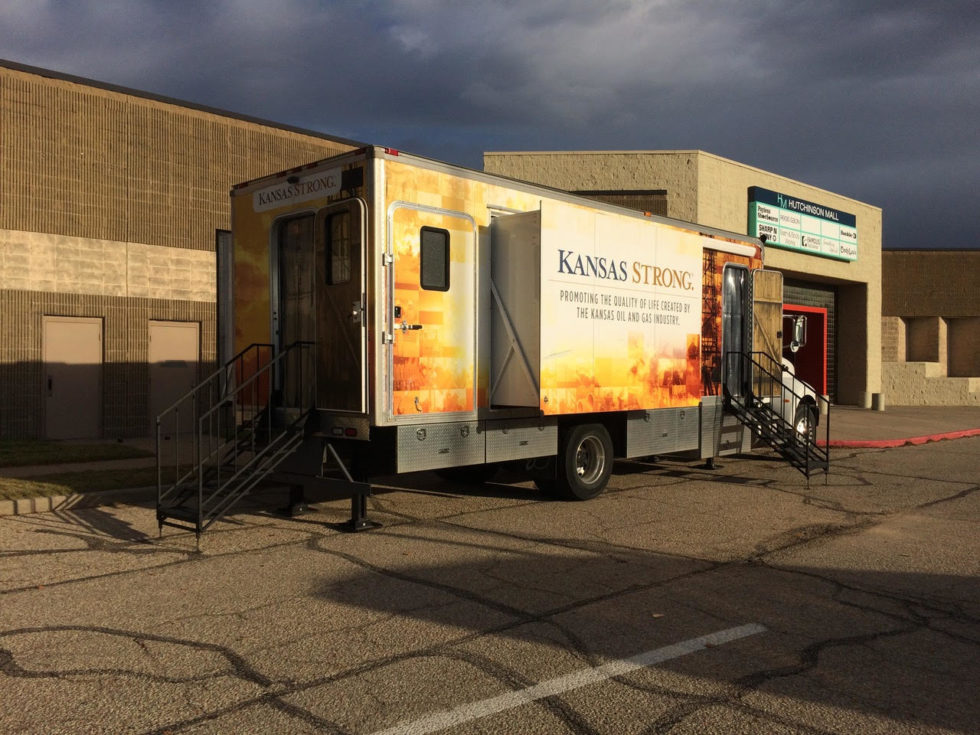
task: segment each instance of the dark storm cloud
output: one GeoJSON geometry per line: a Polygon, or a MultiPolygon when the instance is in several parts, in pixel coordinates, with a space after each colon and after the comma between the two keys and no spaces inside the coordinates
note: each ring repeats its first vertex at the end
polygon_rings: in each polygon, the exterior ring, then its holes
{"type": "Polygon", "coordinates": [[[976,247],[973,193],[980,185],[980,150],[976,121],[980,116],[980,14],[967,2],[801,2],[621,1],[453,2],[446,0],[343,2],[224,0],[216,2],[24,2],[0,6],[0,54],[6,58],[352,138],[388,144],[479,168],[483,150],[700,148],[884,207],[885,247],[976,247]]]}

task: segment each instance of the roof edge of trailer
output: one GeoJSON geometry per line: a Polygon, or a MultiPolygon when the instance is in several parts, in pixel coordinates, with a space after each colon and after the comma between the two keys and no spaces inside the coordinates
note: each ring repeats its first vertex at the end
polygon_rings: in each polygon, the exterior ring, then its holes
{"type": "Polygon", "coordinates": [[[759,239],[746,234],[633,209],[589,198],[561,189],[500,174],[492,173],[390,148],[371,146],[394,158],[404,157],[425,163],[431,168],[465,173],[487,182],[504,181],[517,185],[524,190],[545,192],[562,200],[585,204],[594,208],[694,231],[704,235],[731,240],[758,248],[764,253],[764,243],[759,239]]]}
{"type": "Polygon", "coordinates": [[[696,232],[702,235],[759,249],[761,255],[766,249],[763,241],[746,234],[628,208],[589,198],[564,190],[504,175],[487,172],[382,145],[365,145],[356,149],[237,184],[233,188],[233,193],[262,182],[273,181],[327,164],[364,156],[368,158],[378,157],[393,160],[403,159],[432,170],[458,174],[488,183],[505,182],[528,192],[541,192],[560,200],[587,205],[593,208],[696,232]]]}

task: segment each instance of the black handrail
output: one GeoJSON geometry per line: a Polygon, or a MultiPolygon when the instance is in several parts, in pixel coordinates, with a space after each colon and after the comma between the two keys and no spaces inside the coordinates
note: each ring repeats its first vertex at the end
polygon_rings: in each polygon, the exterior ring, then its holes
{"type": "Polygon", "coordinates": [[[770,354],[759,352],[751,353],[729,352],[725,354],[725,399],[745,420],[757,435],[779,451],[809,478],[812,469],[824,469],[825,473],[829,473],[830,407],[829,399],[795,376],[770,354]],[[815,421],[823,426],[824,438],[822,445],[817,440],[817,431],[802,433],[796,429],[796,413],[801,405],[812,406],[815,421]],[[787,406],[792,410],[792,415],[787,415],[787,406]]]}
{"type": "Polygon", "coordinates": [[[295,443],[295,427],[304,420],[312,406],[282,406],[277,386],[277,371],[295,356],[299,359],[299,397],[305,396],[308,377],[304,365],[312,342],[296,342],[275,355],[273,344],[257,343],[249,346],[162,412],[156,419],[157,467],[157,516],[162,530],[170,512],[196,496],[195,530],[198,535],[271,470],[267,458],[295,443]],[[172,420],[174,482],[164,489],[162,451],[164,424],[172,420]],[[277,426],[274,413],[277,408],[295,409],[294,419],[277,426]],[[191,434],[191,459],[182,471],[181,443],[186,440],[185,433],[191,434]],[[189,432],[181,424],[181,409],[192,413],[189,432]],[[172,501],[165,509],[164,500],[172,501]]]}

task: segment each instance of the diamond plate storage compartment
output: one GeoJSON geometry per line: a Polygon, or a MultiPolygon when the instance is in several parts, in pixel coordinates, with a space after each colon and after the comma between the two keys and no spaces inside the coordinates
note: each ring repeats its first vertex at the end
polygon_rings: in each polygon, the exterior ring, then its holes
{"type": "Polygon", "coordinates": [[[699,416],[697,407],[683,407],[628,412],[627,421],[627,457],[636,457],[654,454],[664,454],[697,449],[699,444],[699,416]]]}
{"type": "Polygon", "coordinates": [[[478,464],[485,462],[485,437],[476,421],[440,423],[420,425],[402,425],[397,428],[397,472],[408,472],[478,464]]]}
{"type": "Polygon", "coordinates": [[[558,433],[556,420],[543,425],[541,419],[525,420],[510,420],[488,421],[486,425],[486,462],[499,462],[554,455],[557,453],[557,445],[558,433]]]}

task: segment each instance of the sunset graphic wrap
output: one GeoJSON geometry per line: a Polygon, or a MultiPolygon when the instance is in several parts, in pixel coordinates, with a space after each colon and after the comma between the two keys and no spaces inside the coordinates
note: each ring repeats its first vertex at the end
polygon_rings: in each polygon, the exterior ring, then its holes
{"type": "Polygon", "coordinates": [[[397,416],[412,416],[435,413],[469,412],[475,410],[475,237],[471,220],[462,216],[394,206],[389,221],[394,268],[393,305],[400,315],[394,318],[394,341],[392,357],[392,413],[397,416]],[[424,227],[447,234],[449,246],[449,287],[446,291],[421,288],[421,234],[424,227]],[[408,329],[399,328],[403,322],[408,329]]]}
{"type": "MultiPolygon", "coordinates": [[[[365,219],[365,365],[371,410],[377,409],[379,422],[411,423],[424,417],[474,417],[478,408],[491,406],[536,407],[546,416],[697,406],[703,396],[717,394],[720,369],[720,277],[725,261],[759,266],[759,258],[714,251],[720,239],[646,217],[547,197],[501,183],[459,176],[394,159],[359,159],[299,176],[296,183],[281,174],[261,181],[233,198],[235,349],[277,341],[271,330],[270,280],[280,224],[296,216],[309,216],[334,202],[361,197],[371,214],[365,219]],[[502,227],[512,214],[534,223],[534,238],[516,243],[515,259],[491,260],[493,227],[502,227]],[[432,287],[431,274],[422,261],[422,231],[446,233],[448,243],[448,288],[432,287]],[[530,287],[490,297],[492,264],[525,269],[530,287]],[[494,350],[511,351],[505,393],[491,364],[494,350]],[[504,310],[510,315],[514,346],[506,335],[490,339],[504,310]]],[[[334,349],[338,338],[322,313],[316,328],[318,348],[334,349]]],[[[745,242],[729,241],[744,250],[745,242]]]]}
{"type": "Polygon", "coordinates": [[[564,414],[698,405],[702,393],[700,354],[701,318],[702,236],[675,227],[651,226],[649,222],[572,205],[542,203],[541,268],[541,409],[545,414],[564,414]]]}

